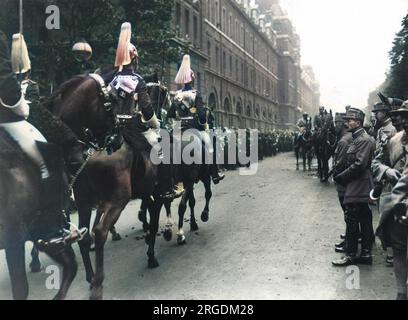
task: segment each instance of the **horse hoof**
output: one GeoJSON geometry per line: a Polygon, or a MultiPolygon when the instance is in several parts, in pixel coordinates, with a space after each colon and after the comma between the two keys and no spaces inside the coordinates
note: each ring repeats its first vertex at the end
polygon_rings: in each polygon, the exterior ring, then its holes
{"type": "Polygon", "coordinates": [[[42,268],[41,264],[33,263],[31,263],[30,266],[31,273],[37,273],[41,272],[42,268]]]}
{"type": "Polygon", "coordinates": [[[172,230],[170,229],[166,229],[164,232],[163,236],[166,241],[171,241],[172,237],[172,230]]]}
{"type": "Polygon", "coordinates": [[[192,222],[191,224],[190,222],[190,230],[193,231],[197,231],[199,228],[196,222],[192,222]]]}
{"type": "Polygon", "coordinates": [[[177,243],[180,245],[182,245],[186,244],[186,240],[184,235],[178,235],[177,239],[177,243]]]}
{"type": "Polygon", "coordinates": [[[120,241],[122,239],[119,233],[114,233],[116,234],[112,234],[112,241],[120,241]]]}
{"type": "Polygon", "coordinates": [[[148,268],[151,269],[159,267],[159,264],[156,258],[151,258],[153,259],[149,259],[148,262],[148,268]]]}
{"type": "Polygon", "coordinates": [[[201,215],[201,218],[202,222],[208,222],[209,218],[209,211],[205,210],[204,210],[201,215]]]}

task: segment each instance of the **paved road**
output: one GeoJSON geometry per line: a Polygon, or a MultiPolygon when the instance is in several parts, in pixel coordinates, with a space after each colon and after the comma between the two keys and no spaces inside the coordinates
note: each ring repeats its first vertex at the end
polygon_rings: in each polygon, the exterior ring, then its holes
{"type": "MultiPolygon", "coordinates": [[[[142,235],[141,224],[137,221],[138,201],[133,202],[127,207],[116,227],[124,239],[118,242],[108,241],[106,247],[106,279],[104,285],[104,299],[111,299],[393,299],[395,294],[393,272],[392,268],[387,268],[384,262],[385,256],[377,242],[373,266],[360,266],[360,289],[347,289],[346,280],[348,276],[343,268],[332,268],[331,262],[338,254],[334,253],[333,246],[345,227],[333,184],[321,184],[312,174],[295,171],[295,158],[290,152],[262,161],[255,176],[240,176],[237,171],[227,173],[224,181],[214,188],[214,196],[211,204],[210,219],[207,223],[199,222],[199,232],[189,232],[189,226],[185,223],[187,244],[179,247],[174,240],[167,242],[160,236],[157,245],[157,256],[161,266],[153,270],[147,269],[146,248],[143,240],[135,239],[142,235]]],[[[55,294],[54,290],[45,289],[47,274],[43,272],[38,274],[29,274],[30,290],[30,299],[50,299],[55,294]]],[[[77,245],[76,250],[80,266],[78,274],[68,295],[68,299],[88,299],[89,293],[77,245]]],[[[11,294],[5,261],[4,252],[0,252],[0,299],[9,299],[11,294]]],[[[203,206],[203,188],[199,185],[196,189],[198,214],[203,206]]],[[[45,256],[40,255],[45,266],[51,263],[45,256]]],[[[173,210],[175,216],[177,212],[175,204],[173,210]]],[[[375,213],[375,223],[379,219],[375,213]]]]}

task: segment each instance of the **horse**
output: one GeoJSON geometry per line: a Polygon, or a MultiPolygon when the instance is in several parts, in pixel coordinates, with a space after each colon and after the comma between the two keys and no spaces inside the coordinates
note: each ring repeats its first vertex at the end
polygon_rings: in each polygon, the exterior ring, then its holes
{"type": "MultiPolygon", "coordinates": [[[[168,89],[158,78],[157,74],[153,74],[153,75],[145,77],[147,89],[152,103],[153,108],[158,118],[162,122],[161,131],[165,130],[167,131],[166,125],[167,119],[166,120],[163,110],[169,109],[171,102],[170,94],[168,89]]],[[[172,238],[172,229],[174,225],[174,222],[171,215],[171,204],[173,201],[173,199],[163,199],[163,204],[165,208],[166,212],[166,221],[163,236],[166,241],[170,241],[172,238]]],[[[146,233],[148,227],[147,216],[147,206],[146,201],[142,201],[138,215],[138,219],[143,224],[143,229],[146,233]]],[[[174,181],[174,167],[170,164],[166,164],[173,167],[173,183],[174,181]]]]}
{"type": "MultiPolygon", "coordinates": [[[[53,189],[46,211],[40,201],[41,180],[39,170],[36,166],[22,151],[18,145],[2,128],[0,134],[0,249],[4,249],[10,277],[13,298],[20,300],[28,298],[29,290],[26,272],[25,259],[25,241],[37,242],[42,239],[40,249],[56,262],[62,265],[63,269],[61,285],[54,299],[64,299],[77,272],[77,265],[74,252],[70,244],[59,243],[58,245],[50,245],[42,240],[54,239],[59,232],[63,223],[62,209],[65,201],[64,194],[66,185],[62,180],[63,162],[57,149],[47,145],[39,145],[43,151],[47,165],[54,178],[53,189]]],[[[21,88],[12,73],[8,60],[9,55],[5,36],[0,31],[0,97],[3,104],[14,105],[21,100],[21,88]]]]}
{"type": "MultiPolygon", "coordinates": [[[[146,151],[137,152],[125,141],[117,151],[109,156],[106,141],[112,141],[112,133],[120,131],[117,121],[119,114],[130,115],[133,104],[131,97],[122,103],[115,102],[111,103],[104,93],[104,85],[91,76],[75,76],[63,84],[51,98],[48,103],[50,110],[70,127],[88,145],[94,146],[99,145],[98,151],[88,155],[87,164],[81,173],[77,176],[77,180],[74,186],[74,193],[78,210],[80,227],[89,227],[92,209],[97,208],[93,232],[95,247],[95,256],[96,268],[94,273],[89,253],[91,240],[89,236],[79,242],[81,253],[85,267],[86,279],[91,285],[91,299],[102,299],[103,295],[102,285],[104,280],[104,246],[109,232],[114,226],[129,201],[138,198],[144,200],[149,211],[150,217],[150,222],[146,227],[148,233],[145,239],[148,246],[148,268],[155,268],[159,266],[154,249],[156,236],[158,229],[160,211],[163,203],[159,196],[157,167],[152,164],[149,157],[150,153],[146,151]]],[[[141,139],[140,144],[144,145],[147,141],[141,139]]]]}
{"type": "Polygon", "coordinates": [[[313,157],[313,147],[312,134],[310,130],[306,130],[305,132],[298,132],[295,136],[294,147],[296,158],[296,170],[299,170],[299,160],[300,156],[302,157],[303,161],[303,171],[306,171],[306,162],[307,160],[308,167],[308,171],[311,171],[311,165],[313,157]]]}
{"type": "Polygon", "coordinates": [[[337,143],[337,137],[335,132],[334,125],[332,120],[326,119],[321,128],[316,131],[313,136],[313,142],[316,156],[318,164],[318,175],[321,182],[326,182],[329,178],[329,160],[334,153],[337,143]]]}
{"type": "MultiPolygon", "coordinates": [[[[186,240],[183,229],[184,217],[188,204],[190,208],[190,230],[195,231],[199,230],[195,216],[195,207],[196,201],[194,195],[194,185],[200,181],[204,184],[205,192],[205,206],[201,214],[201,222],[208,222],[209,218],[209,206],[212,195],[211,184],[212,179],[210,165],[202,161],[202,163],[188,163],[181,156],[181,164],[177,164],[177,169],[178,179],[183,183],[185,190],[181,198],[178,208],[178,214],[179,218],[178,222],[177,243],[180,245],[186,244],[186,240]]],[[[194,138],[190,136],[188,142],[185,138],[185,130],[188,128],[181,128],[181,141],[179,141],[182,153],[184,153],[185,144],[198,143],[202,151],[203,159],[204,160],[206,152],[198,132],[193,133],[194,138]]],[[[198,148],[195,148],[190,152],[190,156],[195,157],[194,152],[198,148]]],[[[173,138],[173,144],[175,141],[173,136],[173,138]]],[[[213,160],[215,161],[215,156],[213,160]]]]}

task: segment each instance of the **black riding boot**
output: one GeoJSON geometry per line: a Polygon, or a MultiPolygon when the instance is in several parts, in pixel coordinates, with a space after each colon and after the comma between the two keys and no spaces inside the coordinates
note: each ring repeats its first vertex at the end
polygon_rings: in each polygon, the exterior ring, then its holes
{"type": "Polygon", "coordinates": [[[225,178],[225,175],[219,173],[218,166],[217,164],[211,164],[210,167],[212,179],[214,184],[218,184],[219,182],[225,178]]]}

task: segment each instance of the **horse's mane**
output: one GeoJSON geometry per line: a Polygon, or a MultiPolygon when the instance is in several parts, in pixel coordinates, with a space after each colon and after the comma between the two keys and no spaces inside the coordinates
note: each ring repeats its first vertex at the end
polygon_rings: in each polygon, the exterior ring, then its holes
{"type": "Polygon", "coordinates": [[[0,128],[0,169],[6,168],[7,169],[14,168],[22,164],[26,159],[25,155],[18,145],[4,129],[0,128]]]}
{"type": "Polygon", "coordinates": [[[85,80],[88,76],[86,75],[77,75],[61,84],[61,86],[49,97],[44,100],[43,104],[48,110],[52,111],[52,107],[55,101],[60,98],[73,87],[77,86],[80,83],[85,80]]]}

